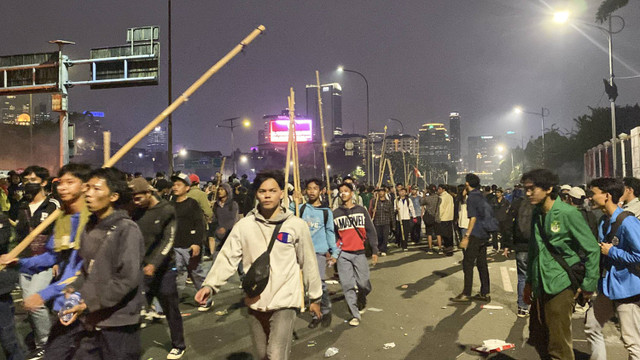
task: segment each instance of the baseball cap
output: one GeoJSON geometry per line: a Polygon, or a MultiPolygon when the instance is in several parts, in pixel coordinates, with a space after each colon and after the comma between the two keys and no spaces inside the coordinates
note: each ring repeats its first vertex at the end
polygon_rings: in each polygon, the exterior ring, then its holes
{"type": "Polygon", "coordinates": [[[198,175],[194,174],[190,174],[189,177],[189,181],[190,179],[191,183],[200,183],[200,179],[199,179],[198,175]]]}
{"type": "Polygon", "coordinates": [[[572,189],[571,185],[567,184],[565,184],[560,187],[560,189],[561,191],[568,190],[570,191],[572,189]]]}
{"type": "Polygon", "coordinates": [[[573,187],[569,192],[569,196],[573,197],[571,198],[581,199],[587,196],[584,190],[578,187],[573,187]]]}
{"type": "Polygon", "coordinates": [[[171,188],[172,186],[172,184],[168,181],[164,179],[158,179],[155,184],[155,188],[159,191],[161,191],[167,188],[171,188]]]}
{"type": "Polygon", "coordinates": [[[172,176],[171,179],[174,182],[179,180],[184,182],[186,185],[191,186],[191,182],[189,176],[183,173],[179,173],[179,174],[172,176]]]}
{"type": "Polygon", "coordinates": [[[129,183],[129,187],[132,191],[135,195],[136,194],[149,191],[153,191],[155,190],[144,178],[138,177],[140,178],[135,178],[131,181],[129,183]]]}

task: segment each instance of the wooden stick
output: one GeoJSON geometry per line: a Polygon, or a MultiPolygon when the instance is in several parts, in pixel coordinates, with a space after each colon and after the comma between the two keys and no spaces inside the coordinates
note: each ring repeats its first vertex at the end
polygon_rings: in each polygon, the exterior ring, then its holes
{"type": "MultiPolygon", "coordinates": [[[[381,175],[380,180],[378,183],[377,188],[380,188],[382,185],[382,178],[384,174],[384,172],[386,168],[386,162],[384,162],[383,165],[382,170],[381,168],[380,175],[381,175]]],[[[379,200],[376,193],[376,200],[375,198],[374,208],[372,214],[372,219],[374,218],[377,210],[377,205],[379,200]]]]}
{"type": "Polygon", "coordinates": [[[222,159],[220,171],[216,183],[215,191],[212,202],[209,204],[213,205],[217,201],[218,191],[221,181],[223,174],[226,158],[226,157],[223,156],[222,159]]]}
{"type": "MultiPolygon", "coordinates": [[[[264,32],[265,27],[261,25],[254,30],[226,55],[208,70],[169,106],[137,134],[133,137],[117,152],[104,163],[103,167],[112,167],[141,140],[181,105],[212,76],[217,72],[259,35],[264,32]]],[[[62,210],[58,209],[52,213],[13,249],[7,255],[11,258],[17,258],[19,254],[27,248],[32,241],[58,218],[62,214],[62,210]]],[[[0,271],[6,267],[0,264],[0,271]]]]}
{"type": "Polygon", "coordinates": [[[322,101],[319,76],[319,73],[316,69],[317,93],[319,112],[321,131],[321,136],[323,153],[324,161],[326,186],[327,190],[327,196],[328,200],[329,208],[332,208],[332,200],[330,182],[326,149],[327,144],[326,143],[324,131],[323,116],[322,101]]]}
{"type": "MultiPolygon", "coordinates": [[[[285,163],[285,199],[284,203],[286,208],[290,207],[289,206],[289,201],[288,190],[289,178],[291,159],[292,144],[291,121],[291,111],[290,113],[290,121],[288,129],[288,139],[286,156],[285,163]]],[[[291,106],[291,99],[289,95],[287,99],[289,110],[291,106]]]]}
{"type": "MultiPolygon", "coordinates": [[[[292,143],[291,145],[292,149],[293,170],[294,192],[301,193],[298,152],[297,139],[295,120],[295,94],[293,88],[290,88],[290,104],[289,108],[290,122],[290,126],[289,130],[291,135],[292,143]]],[[[295,209],[296,216],[299,216],[299,206],[298,199],[294,197],[295,209]]]]}
{"type": "Polygon", "coordinates": [[[385,164],[385,160],[386,156],[385,155],[387,128],[385,124],[381,152],[380,163],[379,167],[380,167],[379,173],[378,188],[382,182],[384,170],[385,164]]]}
{"type": "Polygon", "coordinates": [[[110,131],[104,131],[103,134],[103,143],[104,159],[104,163],[107,163],[110,157],[111,150],[110,149],[111,135],[110,131]]]}
{"type": "MultiPolygon", "coordinates": [[[[393,177],[393,173],[391,163],[389,159],[387,159],[390,176],[393,188],[395,189],[395,182],[393,177]]],[[[402,220],[400,215],[398,211],[398,215],[401,233],[403,239],[404,241],[404,234],[402,220]]],[[[396,194],[395,198],[396,206],[396,210],[397,208],[399,194],[396,194]]]]}
{"type": "Polygon", "coordinates": [[[404,181],[404,185],[405,187],[408,186],[407,166],[406,163],[405,153],[406,152],[402,151],[403,165],[404,181]]]}

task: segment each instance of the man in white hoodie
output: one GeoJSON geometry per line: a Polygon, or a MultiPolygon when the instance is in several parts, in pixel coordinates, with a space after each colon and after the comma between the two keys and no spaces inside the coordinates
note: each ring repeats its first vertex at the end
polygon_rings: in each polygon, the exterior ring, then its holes
{"type": "Polygon", "coordinates": [[[284,177],[281,171],[263,171],[256,176],[253,184],[259,204],[233,227],[195,299],[199,304],[205,304],[209,298],[219,290],[236,271],[238,264],[242,261],[244,268],[249,270],[255,260],[266,251],[273,232],[277,224],[282,224],[270,255],[270,270],[268,284],[261,294],[253,298],[244,297],[249,309],[249,320],[253,335],[257,359],[288,359],[291,347],[294,324],[297,311],[304,306],[304,288],[307,288],[311,302],[310,309],[318,318],[322,318],[320,303],[322,292],[322,284],[318,269],[315,252],[307,223],[282,206],[281,201],[284,196],[284,177]]]}

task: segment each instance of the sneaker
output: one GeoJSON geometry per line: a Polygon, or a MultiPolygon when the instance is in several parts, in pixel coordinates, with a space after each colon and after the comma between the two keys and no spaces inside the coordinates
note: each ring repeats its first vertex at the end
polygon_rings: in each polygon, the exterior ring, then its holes
{"type": "Polygon", "coordinates": [[[187,278],[185,282],[187,284],[193,284],[193,280],[192,282],[191,278],[187,278]]]}
{"type": "Polygon", "coordinates": [[[409,249],[405,248],[404,247],[403,252],[407,252],[408,250],[409,249]]]}
{"type": "Polygon", "coordinates": [[[517,316],[521,318],[525,318],[525,317],[529,316],[529,309],[522,308],[518,308],[517,316]]]}
{"type": "Polygon", "coordinates": [[[167,356],[167,358],[165,359],[171,360],[176,359],[180,359],[183,357],[185,350],[185,349],[172,348],[172,349],[167,356]]]}
{"type": "Polygon", "coordinates": [[[37,348],[28,354],[28,356],[24,359],[32,360],[36,360],[44,358],[45,352],[44,348],[37,348]]]}
{"type": "Polygon", "coordinates": [[[460,294],[455,297],[448,299],[452,302],[463,303],[469,303],[471,302],[471,298],[469,296],[462,294],[460,294]]]}
{"type": "Polygon", "coordinates": [[[166,318],[166,315],[164,313],[160,312],[155,312],[152,314],[154,319],[161,320],[166,318]]]}
{"type": "Polygon", "coordinates": [[[322,327],[326,328],[330,326],[332,321],[332,314],[330,313],[326,314],[324,314],[321,320],[321,323],[322,327]]]}
{"type": "Polygon", "coordinates": [[[481,294],[479,293],[471,297],[472,300],[486,302],[490,302],[491,300],[491,298],[489,294],[481,294]]]}
{"type": "Polygon", "coordinates": [[[386,252],[382,252],[381,251],[380,256],[385,257],[383,256],[387,256],[386,252]]]}
{"type": "Polygon", "coordinates": [[[197,310],[200,312],[206,312],[210,310],[213,307],[214,303],[212,300],[211,303],[208,303],[204,305],[199,306],[197,310]]]}
{"type": "Polygon", "coordinates": [[[349,325],[355,327],[359,326],[360,322],[361,321],[357,318],[353,318],[349,321],[349,325]]]}
{"type": "Polygon", "coordinates": [[[310,323],[309,322],[308,328],[313,329],[314,329],[321,323],[323,319],[315,318],[314,317],[310,323]]]}
{"type": "Polygon", "coordinates": [[[444,249],[443,248],[439,248],[438,253],[438,254],[443,255],[444,253],[444,249]]]}
{"type": "Polygon", "coordinates": [[[427,251],[428,254],[434,254],[434,252],[433,248],[429,248],[427,251]]]}

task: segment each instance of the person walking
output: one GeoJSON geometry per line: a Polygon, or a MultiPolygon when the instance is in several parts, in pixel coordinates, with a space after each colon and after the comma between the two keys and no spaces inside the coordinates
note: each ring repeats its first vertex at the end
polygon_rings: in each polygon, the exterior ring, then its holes
{"type": "Polygon", "coordinates": [[[367,210],[360,206],[355,204],[353,200],[354,192],[353,183],[343,182],[338,188],[343,205],[334,211],[334,224],[338,247],[340,251],[337,262],[337,266],[344,297],[352,317],[349,322],[350,326],[359,326],[361,318],[360,311],[364,311],[367,301],[367,295],[371,292],[372,288],[370,281],[369,267],[365,254],[365,242],[368,241],[372,250],[373,265],[377,264],[378,259],[377,234],[367,210]]]}
{"type": "Polygon", "coordinates": [[[386,256],[388,251],[388,245],[387,243],[391,228],[391,224],[394,220],[394,211],[392,202],[388,198],[386,194],[386,188],[381,186],[376,192],[369,205],[369,209],[376,232],[377,236],[377,241],[378,251],[380,252],[380,256],[386,256]]]}
{"type": "Polygon", "coordinates": [[[453,256],[453,231],[454,209],[454,202],[452,197],[447,190],[448,186],[444,184],[440,184],[438,187],[437,192],[440,199],[438,214],[439,214],[439,221],[436,226],[436,232],[439,246],[441,243],[442,245],[439,250],[439,252],[448,256],[453,256]]]}
{"type": "Polygon", "coordinates": [[[320,301],[322,294],[322,286],[308,224],[280,205],[284,195],[285,181],[281,171],[263,171],[257,174],[253,184],[259,204],[233,228],[208,274],[202,286],[195,296],[197,302],[204,305],[210,300],[236,271],[239,263],[243,262],[245,269],[249,269],[260,256],[266,253],[270,242],[270,238],[274,239],[268,258],[271,259],[268,281],[263,291],[258,295],[251,298],[245,295],[245,302],[249,308],[249,320],[257,359],[289,359],[296,315],[303,305],[304,287],[308,289],[311,304],[308,309],[321,319],[320,301]]]}
{"type": "Polygon", "coordinates": [[[408,242],[411,232],[413,223],[416,216],[413,203],[407,195],[407,189],[403,187],[399,189],[399,196],[396,200],[396,219],[397,239],[403,251],[408,251],[408,242]]]}

